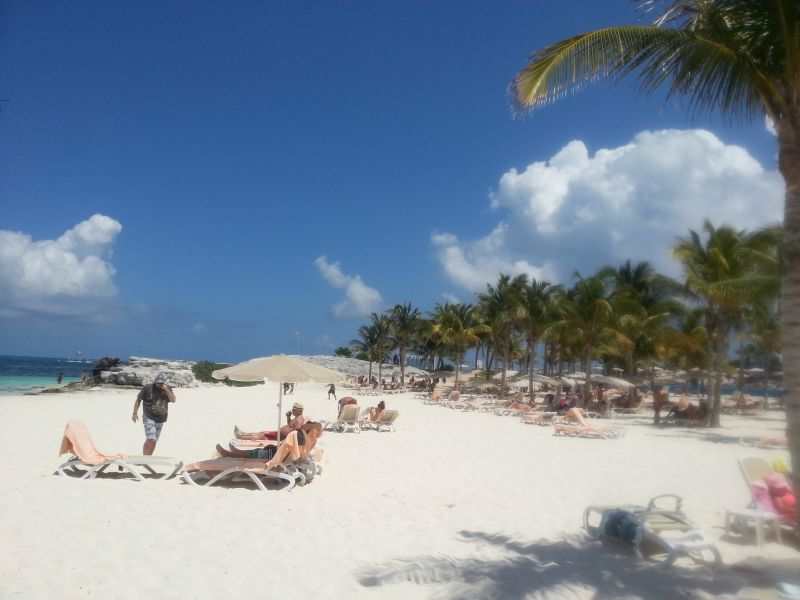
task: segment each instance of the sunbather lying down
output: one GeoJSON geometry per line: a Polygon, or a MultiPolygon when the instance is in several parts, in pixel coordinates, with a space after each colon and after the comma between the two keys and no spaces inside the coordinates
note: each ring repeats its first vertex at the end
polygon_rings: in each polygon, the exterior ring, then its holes
{"type": "MultiPolygon", "coordinates": [[[[272,469],[288,462],[296,462],[308,458],[314,449],[317,441],[322,434],[322,427],[320,423],[308,420],[301,429],[290,432],[279,446],[272,444],[250,450],[244,450],[232,448],[226,449],[218,444],[216,449],[222,457],[261,459],[267,460],[265,468],[272,469]]],[[[319,456],[318,452],[314,454],[319,456]]]]}
{"type": "Polygon", "coordinates": [[[281,427],[279,431],[269,431],[245,432],[241,430],[236,425],[234,428],[234,437],[244,440],[278,440],[278,434],[281,440],[286,438],[291,431],[298,430],[303,426],[306,420],[303,414],[304,407],[300,402],[295,402],[290,412],[286,413],[287,423],[281,427]]]}
{"type": "Polygon", "coordinates": [[[386,406],[384,401],[380,401],[377,406],[368,408],[368,416],[370,422],[378,422],[381,418],[385,411],[386,406]]]}
{"type": "Polygon", "coordinates": [[[618,427],[597,426],[587,421],[584,411],[580,408],[574,407],[565,412],[564,419],[575,424],[561,423],[554,424],[555,434],[562,435],[574,435],[588,437],[619,437],[623,430],[618,427]]]}

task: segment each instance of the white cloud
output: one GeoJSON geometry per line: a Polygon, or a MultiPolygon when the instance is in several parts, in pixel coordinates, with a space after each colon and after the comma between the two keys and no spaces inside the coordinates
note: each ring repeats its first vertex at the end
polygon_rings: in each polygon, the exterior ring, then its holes
{"type": "Polygon", "coordinates": [[[447,292],[443,292],[441,295],[442,300],[446,303],[455,304],[460,304],[461,302],[460,298],[454,294],[447,292]]]}
{"type": "Polygon", "coordinates": [[[377,290],[366,285],[359,275],[348,275],[343,273],[338,262],[330,263],[325,256],[320,256],[314,262],[324,279],[333,287],[344,290],[345,299],[332,307],[333,314],[339,318],[364,317],[379,309],[382,302],[382,296],[377,290]]]}
{"type": "Polygon", "coordinates": [[[117,294],[113,279],[116,271],[110,261],[113,242],[122,229],[121,223],[107,216],[96,214],[68,230],[57,239],[34,241],[30,234],[0,229],[0,298],[0,303],[5,309],[68,315],[74,313],[79,303],[91,299],[109,298],[117,294]]]}
{"type": "Polygon", "coordinates": [[[481,292],[485,290],[486,284],[495,282],[500,272],[515,276],[523,274],[540,279],[554,276],[548,264],[536,266],[521,258],[513,258],[508,250],[508,225],[501,223],[485,237],[473,242],[462,242],[453,234],[433,234],[431,239],[437,256],[450,280],[461,287],[474,292],[481,292]]]}
{"type": "Polygon", "coordinates": [[[490,206],[503,213],[502,220],[483,238],[461,242],[453,233],[436,233],[432,237],[434,252],[451,281],[470,291],[481,291],[502,272],[514,275],[523,273],[551,280],[568,281],[575,269],[586,273],[606,264],[615,264],[625,260],[649,260],[658,269],[677,276],[679,269],[670,254],[676,238],[700,227],[706,217],[716,224],[728,224],[749,229],[781,221],[784,184],[778,172],[766,170],[744,148],[725,144],[706,130],[643,131],[625,146],[599,150],[592,156],[583,141],[572,141],[548,161],[534,162],[522,170],[512,169],[501,176],[496,190],[490,194],[490,206]]]}

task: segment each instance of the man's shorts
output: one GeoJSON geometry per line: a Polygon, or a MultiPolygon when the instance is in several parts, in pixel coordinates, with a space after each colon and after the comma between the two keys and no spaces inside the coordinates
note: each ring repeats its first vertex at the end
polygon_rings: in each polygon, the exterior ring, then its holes
{"type": "Polygon", "coordinates": [[[162,429],[164,424],[163,422],[157,422],[147,417],[143,417],[143,422],[146,439],[151,440],[158,440],[162,429]]]}

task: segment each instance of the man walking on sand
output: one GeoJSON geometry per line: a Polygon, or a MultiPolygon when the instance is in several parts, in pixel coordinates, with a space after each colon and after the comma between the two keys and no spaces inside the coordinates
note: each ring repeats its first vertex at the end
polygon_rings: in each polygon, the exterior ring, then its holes
{"type": "Polygon", "coordinates": [[[163,373],[159,373],[152,384],[145,385],[139,393],[134,404],[132,419],[134,423],[138,421],[138,413],[140,402],[143,406],[143,422],[146,440],[143,445],[143,455],[149,455],[153,454],[163,426],[168,416],[168,403],[176,401],[174,393],[166,382],[168,377],[163,373]]]}

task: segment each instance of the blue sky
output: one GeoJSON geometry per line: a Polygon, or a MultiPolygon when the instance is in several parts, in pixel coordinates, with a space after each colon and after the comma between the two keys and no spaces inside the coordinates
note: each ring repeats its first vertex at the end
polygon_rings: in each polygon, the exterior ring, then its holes
{"type": "Polygon", "coordinates": [[[775,171],[775,142],[762,121],[730,123],[714,115],[688,115],[681,103],[638,93],[636,81],[596,85],[524,118],[513,117],[506,85],[533,50],[579,31],[642,19],[628,0],[560,2],[355,2],[29,3],[5,2],[0,49],[0,245],[0,353],[50,355],[136,354],[234,360],[277,352],[325,352],[352,338],[364,311],[410,300],[426,309],[447,298],[469,299],[497,270],[510,269],[559,280],[619,258],[660,260],[672,239],[707,216],[749,227],[775,220],[780,210],[780,182],[775,171]],[[621,202],[635,206],[620,232],[610,218],[621,202]],[[683,171],[691,174],[685,187],[674,182],[683,171]]]}

